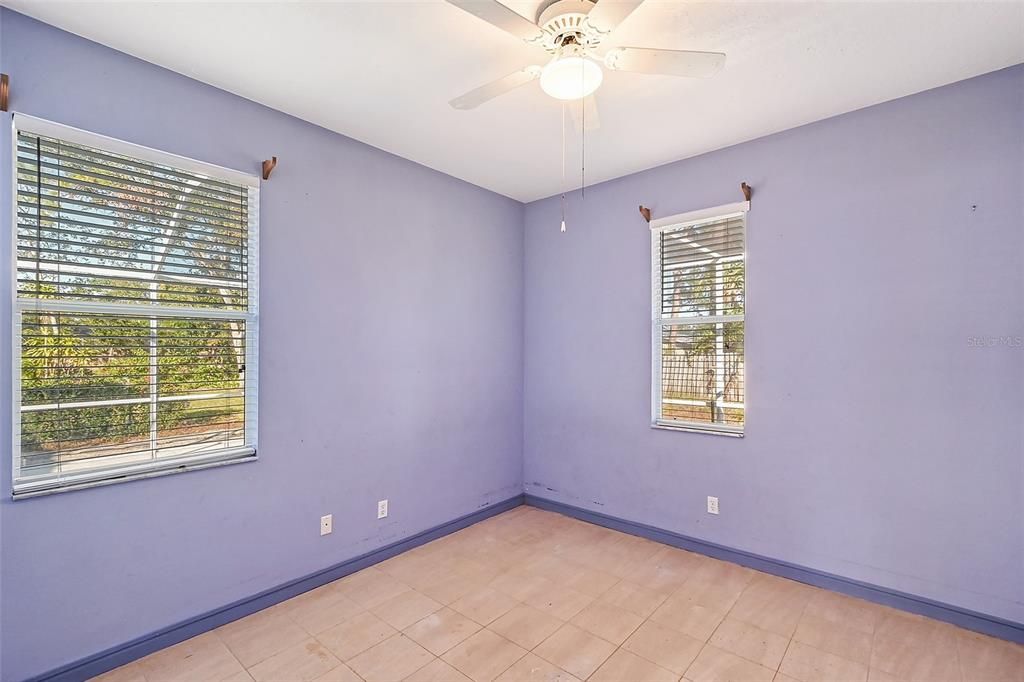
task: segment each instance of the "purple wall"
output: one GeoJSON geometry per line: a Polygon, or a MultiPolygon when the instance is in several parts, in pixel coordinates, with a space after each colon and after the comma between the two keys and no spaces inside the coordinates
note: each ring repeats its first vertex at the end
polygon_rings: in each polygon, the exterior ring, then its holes
{"type": "Polygon", "coordinates": [[[569,232],[560,235],[557,197],[527,205],[525,247],[525,489],[531,494],[1014,620],[1024,622],[1024,346],[972,348],[971,337],[1024,336],[1024,66],[1019,66],[588,188],[584,202],[569,206],[569,232]],[[650,205],[656,217],[740,200],[740,180],[755,187],[748,239],[747,359],[749,396],[746,439],[650,429],[650,239],[636,205],[650,205]],[[705,514],[706,495],[720,496],[721,516],[705,514]]]}
{"type": "MultiPolygon", "coordinates": [[[[12,79],[12,109],[225,166],[253,170],[273,153],[281,162],[261,195],[261,345],[260,462],[11,503],[9,461],[0,466],[3,601],[2,680],[37,674],[328,566],[522,492],[522,204],[5,10],[1,10],[0,59],[12,79]],[[319,516],[334,513],[334,534],[320,538],[319,516]],[[376,521],[376,500],[390,498],[390,518],[376,521]]],[[[0,357],[9,357],[9,239],[2,246],[0,357]]],[[[3,131],[1,153],[3,205],[8,206],[10,134],[3,131]]],[[[9,385],[9,363],[0,362],[0,385],[9,385]]],[[[9,234],[10,211],[1,211],[0,232],[9,234]]],[[[10,413],[8,392],[0,392],[0,414],[10,413]]],[[[9,423],[1,419],[0,442],[9,443],[9,423]]]]}

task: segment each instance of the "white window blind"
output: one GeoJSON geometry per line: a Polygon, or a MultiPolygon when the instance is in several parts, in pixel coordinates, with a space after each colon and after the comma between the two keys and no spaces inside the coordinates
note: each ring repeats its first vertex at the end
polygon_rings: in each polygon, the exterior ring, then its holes
{"type": "Polygon", "coordinates": [[[742,435],[745,419],[744,315],[745,311],[745,234],[746,202],[663,219],[652,222],[653,323],[652,424],[656,426],[742,435]]]}
{"type": "Polygon", "coordinates": [[[257,178],[27,117],[15,115],[16,296],[13,309],[14,393],[14,496],[21,496],[254,458],[256,449],[257,346],[258,182],[257,178]]]}

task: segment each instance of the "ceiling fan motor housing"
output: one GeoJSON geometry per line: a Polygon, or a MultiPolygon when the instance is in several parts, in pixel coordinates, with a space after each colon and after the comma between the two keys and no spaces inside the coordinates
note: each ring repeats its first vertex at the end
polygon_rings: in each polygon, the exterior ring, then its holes
{"type": "Polygon", "coordinates": [[[587,15],[597,4],[592,0],[557,0],[542,11],[536,23],[545,31],[540,45],[553,54],[557,54],[562,47],[568,44],[577,43],[585,49],[592,49],[600,43],[603,36],[586,22],[587,15]]]}

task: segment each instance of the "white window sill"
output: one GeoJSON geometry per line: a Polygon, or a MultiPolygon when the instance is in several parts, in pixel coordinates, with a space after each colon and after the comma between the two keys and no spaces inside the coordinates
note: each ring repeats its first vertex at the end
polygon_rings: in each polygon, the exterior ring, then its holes
{"type": "Polygon", "coordinates": [[[651,423],[651,428],[663,430],[696,433],[707,435],[724,436],[738,438],[743,438],[745,435],[742,430],[725,428],[716,428],[712,426],[681,422],[671,422],[659,421],[651,423]]]}
{"type": "Polygon", "coordinates": [[[15,489],[12,496],[14,502],[30,498],[122,483],[135,480],[152,478],[230,465],[258,461],[258,456],[254,450],[251,454],[233,457],[183,463],[160,468],[142,469],[116,474],[98,472],[94,478],[83,478],[82,480],[49,487],[35,487],[23,486],[21,490],[15,489]]]}

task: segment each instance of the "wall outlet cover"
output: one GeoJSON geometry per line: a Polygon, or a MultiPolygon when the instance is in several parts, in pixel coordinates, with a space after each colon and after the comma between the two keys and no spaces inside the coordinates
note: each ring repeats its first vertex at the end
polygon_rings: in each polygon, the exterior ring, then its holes
{"type": "Polygon", "coordinates": [[[707,498],[707,512],[715,515],[719,514],[719,501],[717,497],[709,496],[707,498]]]}
{"type": "Polygon", "coordinates": [[[377,516],[378,519],[382,519],[388,516],[388,501],[389,500],[386,499],[378,501],[377,516]]]}
{"type": "Polygon", "coordinates": [[[333,527],[333,514],[327,514],[329,515],[322,516],[320,520],[320,535],[322,536],[327,535],[332,533],[333,527]]]}

